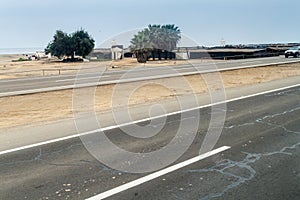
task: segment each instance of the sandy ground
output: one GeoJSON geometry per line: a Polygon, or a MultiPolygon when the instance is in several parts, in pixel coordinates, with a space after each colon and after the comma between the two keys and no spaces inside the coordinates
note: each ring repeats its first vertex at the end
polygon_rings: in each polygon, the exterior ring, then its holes
{"type": "Polygon", "coordinates": [[[160,61],[156,59],[155,61],[151,60],[151,59],[144,64],[145,63],[138,63],[136,59],[137,58],[124,58],[126,59],[111,62],[108,66],[107,70],[112,70],[120,68],[123,69],[128,69],[138,67],[150,67],[148,66],[155,67],[171,66],[182,65],[186,65],[192,63],[190,62],[196,63],[217,62],[224,61],[222,60],[203,59],[183,60],[160,60],[160,61]]]}
{"type": "MultiPolygon", "coordinates": [[[[181,65],[184,64],[188,64],[188,61],[184,60],[171,60],[163,61],[165,60],[157,61],[150,61],[145,64],[138,63],[135,58],[126,58],[122,60],[116,61],[89,62],[79,63],[66,63],[58,62],[58,60],[53,59],[50,61],[47,59],[32,61],[12,62],[12,60],[17,60],[20,58],[27,58],[22,55],[0,55],[0,79],[22,78],[26,77],[43,76],[51,75],[68,74],[76,74],[80,68],[91,68],[91,70],[101,68],[101,70],[116,70],[129,69],[137,67],[146,67],[150,66],[153,67],[157,66],[157,67],[181,65]]],[[[214,60],[210,60],[192,60],[195,62],[219,62],[214,60]]]]}
{"type": "MultiPolygon", "coordinates": [[[[100,112],[111,109],[113,107],[128,105],[134,105],[154,102],[176,98],[176,96],[194,93],[202,93],[207,91],[207,87],[201,75],[190,75],[192,76],[179,77],[162,79],[150,81],[145,81],[114,85],[109,85],[98,87],[95,93],[95,109],[100,112]]],[[[60,91],[41,93],[29,95],[24,95],[0,98],[0,128],[5,128],[24,125],[36,124],[44,122],[54,121],[59,119],[70,118],[73,116],[72,104],[73,90],[60,91]]],[[[260,83],[295,76],[300,76],[300,63],[269,67],[263,67],[235,70],[222,72],[221,75],[225,87],[228,88],[260,83]]],[[[82,107],[82,112],[86,108],[83,102],[82,107]]],[[[81,89],[84,96],[85,91],[81,89]]],[[[213,76],[213,73],[207,75],[213,76]]]]}
{"type": "Polygon", "coordinates": [[[60,62],[56,59],[50,59],[52,60],[45,59],[32,61],[12,62],[12,60],[17,60],[20,58],[27,58],[23,55],[0,55],[0,79],[15,78],[31,77],[38,76],[57,75],[62,74],[72,74],[77,73],[80,68],[83,67],[95,68],[96,67],[105,67],[109,66],[112,62],[100,62],[68,63],[64,63],[60,62]]]}

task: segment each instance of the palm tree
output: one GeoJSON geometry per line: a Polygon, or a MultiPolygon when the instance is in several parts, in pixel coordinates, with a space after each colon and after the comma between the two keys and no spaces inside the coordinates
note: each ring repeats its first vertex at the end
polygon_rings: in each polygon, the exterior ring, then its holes
{"type": "Polygon", "coordinates": [[[161,27],[163,40],[163,48],[165,51],[165,59],[167,58],[171,59],[173,57],[172,55],[172,51],[176,48],[177,44],[181,38],[180,33],[180,29],[176,26],[173,23],[172,25],[168,24],[169,25],[164,25],[161,27]]]}
{"type": "Polygon", "coordinates": [[[169,24],[165,25],[161,25],[163,26],[157,25],[149,25],[148,27],[153,38],[153,43],[155,44],[154,49],[158,54],[159,59],[161,59],[161,56],[163,50],[165,59],[170,59],[173,57],[171,52],[175,49],[177,44],[181,38],[180,33],[180,29],[176,26],[173,24],[169,24]]]}
{"type": "Polygon", "coordinates": [[[131,41],[131,45],[130,47],[131,51],[135,54],[138,61],[138,62],[145,63],[148,59],[149,54],[151,51],[153,46],[150,41],[150,34],[149,30],[145,29],[142,31],[138,32],[138,34],[134,35],[134,37],[131,41]]]}
{"type": "Polygon", "coordinates": [[[173,24],[162,25],[158,25],[154,24],[155,25],[150,25],[142,31],[138,32],[139,33],[135,35],[131,41],[131,51],[136,55],[138,62],[146,62],[151,54],[154,61],[155,59],[155,54],[157,54],[160,61],[162,56],[161,55],[164,50],[165,59],[169,59],[173,58],[172,54],[171,52],[175,49],[177,44],[181,38],[180,33],[180,29],[173,24]]]}

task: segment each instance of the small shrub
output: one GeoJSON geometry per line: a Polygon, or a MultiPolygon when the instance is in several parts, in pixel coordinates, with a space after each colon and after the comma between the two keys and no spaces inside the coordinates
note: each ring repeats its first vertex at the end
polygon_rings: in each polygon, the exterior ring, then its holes
{"type": "Polygon", "coordinates": [[[17,62],[30,61],[30,59],[26,58],[20,58],[17,60],[12,60],[12,62],[17,62]]]}

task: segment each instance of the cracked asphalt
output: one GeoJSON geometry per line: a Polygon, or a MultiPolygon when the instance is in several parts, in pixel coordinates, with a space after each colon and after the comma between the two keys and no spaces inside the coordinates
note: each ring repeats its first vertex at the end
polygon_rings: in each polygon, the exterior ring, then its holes
{"type": "MultiPolygon", "coordinates": [[[[231,147],[231,149],[155,179],[115,195],[108,199],[241,199],[300,199],[300,87],[232,102],[227,104],[227,115],[222,134],[215,148],[226,145],[231,147]]],[[[148,174],[130,174],[111,169],[98,161],[92,156],[87,151],[79,138],[68,140],[0,156],[0,170],[1,178],[0,199],[85,199],[141,177],[148,174]]],[[[125,136],[120,129],[115,129],[105,132],[114,143],[134,152],[146,152],[161,148],[173,138],[176,131],[179,115],[167,117],[167,122],[161,133],[149,139],[137,141],[125,136]]],[[[201,117],[197,136],[188,150],[176,163],[181,162],[197,155],[208,128],[211,112],[210,108],[199,109],[201,117]]],[[[108,156],[117,156],[107,151],[108,156]]]]}

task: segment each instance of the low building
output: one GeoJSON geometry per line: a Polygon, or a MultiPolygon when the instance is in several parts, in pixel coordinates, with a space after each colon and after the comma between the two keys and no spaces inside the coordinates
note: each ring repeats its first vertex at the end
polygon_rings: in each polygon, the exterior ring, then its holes
{"type": "Polygon", "coordinates": [[[111,55],[112,59],[113,60],[119,60],[124,58],[124,54],[123,45],[112,45],[111,49],[112,57],[111,55]]]}

